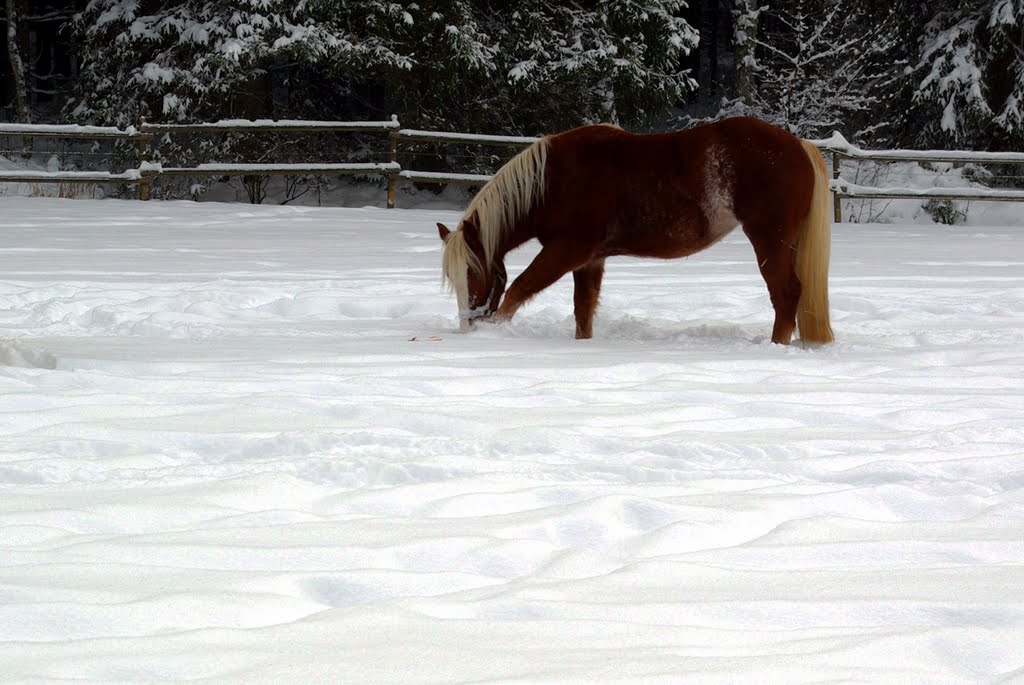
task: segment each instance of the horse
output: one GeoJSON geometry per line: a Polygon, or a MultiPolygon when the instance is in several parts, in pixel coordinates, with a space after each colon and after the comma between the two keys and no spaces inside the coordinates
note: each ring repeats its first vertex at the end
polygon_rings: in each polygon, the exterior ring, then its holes
{"type": "Polygon", "coordinates": [[[797,326],[803,342],[826,343],[834,339],[829,317],[828,274],[831,232],[828,171],[816,146],[778,127],[754,118],[736,117],[673,132],[634,134],[608,124],[588,125],[540,138],[505,164],[472,199],[455,230],[436,224],[443,242],[442,279],[453,290],[458,303],[460,332],[469,331],[478,321],[508,322],[525,302],[569,272],[573,274],[576,339],[590,338],[607,257],[626,255],[668,259],[686,257],[712,246],[740,225],[751,243],[775,313],[771,341],[789,345],[797,326]],[[505,254],[536,237],[542,249],[506,291],[505,254]]]}

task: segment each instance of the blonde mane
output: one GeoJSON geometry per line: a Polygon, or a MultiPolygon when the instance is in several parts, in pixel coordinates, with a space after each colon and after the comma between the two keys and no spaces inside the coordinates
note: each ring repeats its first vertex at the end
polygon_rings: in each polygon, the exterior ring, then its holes
{"type": "Polygon", "coordinates": [[[477,271],[491,267],[503,232],[527,215],[543,197],[546,186],[546,171],[549,142],[547,137],[540,139],[514,157],[497,172],[477,194],[468,206],[458,227],[460,229],[467,218],[474,216],[484,250],[486,263],[482,265],[466,244],[461,230],[452,232],[446,241],[443,259],[443,278],[457,290],[459,274],[464,273],[467,266],[477,271]]]}
{"type": "Polygon", "coordinates": [[[446,239],[442,259],[442,281],[449,289],[461,295],[467,288],[467,280],[466,271],[469,267],[478,273],[483,272],[483,267],[476,255],[468,246],[461,231],[452,231],[446,239]]]}

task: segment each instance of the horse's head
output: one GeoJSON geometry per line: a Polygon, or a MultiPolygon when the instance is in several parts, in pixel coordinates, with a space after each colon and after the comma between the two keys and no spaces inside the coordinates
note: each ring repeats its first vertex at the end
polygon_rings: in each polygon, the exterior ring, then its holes
{"type": "Polygon", "coordinates": [[[437,224],[440,237],[445,243],[443,259],[443,277],[455,293],[459,309],[460,331],[465,332],[471,328],[474,321],[491,317],[497,309],[505,288],[507,277],[503,263],[499,259],[490,264],[474,216],[463,219],[458,230],[452,231],[442,224],[437,224]]]}

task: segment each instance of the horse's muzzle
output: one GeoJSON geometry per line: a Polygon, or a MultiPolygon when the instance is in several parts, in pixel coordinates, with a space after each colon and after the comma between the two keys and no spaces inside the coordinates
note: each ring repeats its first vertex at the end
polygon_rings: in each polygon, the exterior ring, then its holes
{"type": "Polygon", "coordinates": [[[459,317],[460,333],[465,333],[473,329],[476,323],[482,320],[488,320],[492,314],[486,307],[480,307],[475,309],[466,311],[461,311],[459,317]]]}
{"type": "Polygon", "coordinates": [[[466,333],[475,328],[478,323],[485,322],[483,323],[494,321],[494,311],[488,307],[481,307],[474,310],[460,313],[459,330],[460,333],[466,333]]]}

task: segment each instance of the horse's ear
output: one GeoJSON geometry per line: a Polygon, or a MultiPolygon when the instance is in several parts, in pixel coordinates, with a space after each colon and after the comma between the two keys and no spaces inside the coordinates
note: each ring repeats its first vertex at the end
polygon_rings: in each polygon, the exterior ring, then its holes
{"type": "Polygon", "coordinates": [[[483,250],[479,229],[476,223],[476,212],[472,216],[463,220],[461,228],[466,243],[471,249],[482,254],[483,250]]]}
{"type": "Polygon", "coordinates": [[[441,223],[437,223],[437,225],[440,237],[443,241],[446,241],[451,232],[445,225],[441,223]]]}

